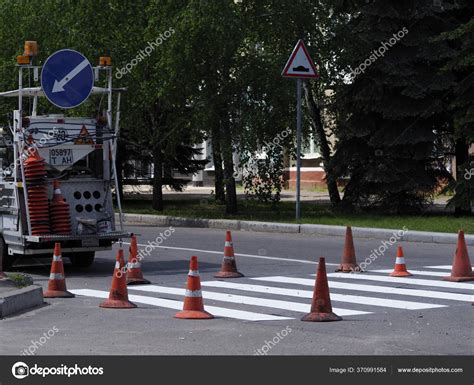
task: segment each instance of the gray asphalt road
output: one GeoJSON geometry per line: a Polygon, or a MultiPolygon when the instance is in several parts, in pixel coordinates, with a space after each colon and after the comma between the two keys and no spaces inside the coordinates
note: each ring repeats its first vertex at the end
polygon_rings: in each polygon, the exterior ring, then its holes
{"type": "MultiPolygon", "coordinates": [[[[145,304],[139,296],[138,308],[129,310],[99,309],[100,295],[107,295],[110,285],[115,256],[113,251],[98,253],[93,267],[87,271],[76,271],[66,264],[67,285],[70,290],[90,290],[89,295],[68,299],[47,299],[48,305],[33,311],[0,321],[0,353],[5,354],[20,354],[27,348],[35,354],[136,354],[217,355],[236,354],[251,355],[265,351],[269,355],[277,354],[330,355],[336,354],[389,355],[458,355],[473,354],[473,328],[472,283],[443,285],[440,275],[450,273],[444,266],[451,264],[455,245],[403,243],[408,269],[417,272],[411,281],[387,279],[387,273],[373,271],[393,268],[397,245],[389,246],[387,251],[368,266],[371,271],[360,275],[330,276],[331,297],[336,312],[343,316],[344,321],[328,323],[306,323],[299,320],[309,306],[317,257],[326,256],[328,273],[332,273],[340,259],[344,240],[339,237],[317,237],[298,234],[277,234],[232,232],[239,270],[245,274],[245,278],[222,281],[212,277],[220,269],[225,232],[221,230],[176,228],[174,232],[157,247],[143,261],[144,273],[159,293],[130,289],[128,294],[146,297],[145,304]],[[191,255],[198,255],[206,307],[218,307],[223,315],[213,320],[193,321],[173,319],[176,309],[161,306],[165,303],[180,307],[191,255]]],[[[139,234],[140,249],[146,250],[147,241],[155,241],[167,228],[141,227],[128,228],[139,234]]],[[[355,239],[359,263],[382,245],[381,241],[355,239]]],[[[36,282],[46,287],[49,274],[49,267],[31,265],[33,261],[29,265],[16,268],[34,276],[36,282]]]]}

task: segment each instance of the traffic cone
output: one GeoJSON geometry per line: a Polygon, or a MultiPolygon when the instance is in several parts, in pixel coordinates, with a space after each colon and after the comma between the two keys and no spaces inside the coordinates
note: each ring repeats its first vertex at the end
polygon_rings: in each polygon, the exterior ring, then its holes
{"type": "Polygon", "coordinates": [[[390,275],[390,276],[395,277],[403,277],[412,276],[412,274],[407,271],[403,250],[401,246],[399,246],[397,250],[397,255],[394,270],[390,275]]]}
{"type": "Polygon", "coordinates": [[[474,280],[474,275],[468,253],[467,247],[465,242],[464,231],[460,230],[458,234],[458,238],[456,251],[453,262],[452,268],[451,275],[443,278],[443,280],[456,282],[469,281],[474,280]]]}
{"type": "Polygon", "coordinates": [[[221,268],[221,271],[214,275],[214,277],[219,278],[237,278],[245,276],[237,270],[232,240],[231,231],[226,231],[226,237],[224,251],[224,255],[221,268]]]}
{"type": "Polygon", "coordinates": [[[339,267],[335,272],[342,272],[346,273],[351,272],[361,272],[360,268],[357,264],[356,259],[355,250],[352,233],[351,226],[347,226],[346,231],[344,248],[341,263],[339,267]]]}
{"type": "Polygon", "coordinates": [[[325,258],[320,256],[314,291],[312,301],[310,313],[306,314],[301,320],[311,322],[317,322],[340,321],[342,318],[333,313],[330,297],[327,277],[326,273],[325,258]]]}
{"type": "Polygon", "coordinates": [[[183,310],[179,312],[175,315],[175,318],[184,319],[211,319],[215,317],[204,310],[203,298],[202,298],[200,278],[198,267],[198,260],[196,256],[191,256],[190,269],[188,274],[186,291],[184,301],[183,310]]]}
{"type": "Polygon", "coordinates": [[[64,272],[64,268],[61,253],[61,247],[59,242],[56,242],[54,248],[53,259],[51,267],[50,276],[48,283],[48,287],[46,291],[44,291],[43,296],[45,298],[71,298],[75,297],[75,295],[67,291],[64,272]]]}
{"type": "Polygon", "coordinates": [[[143,274],[141,268],[141,263],[138,257],[138,251],[137,240],[136,235],[132,234],[130,247],[129,252],[130,252],[127,267],[127,272],[126,276],[127,280],[127,285],[144,284],[150,284],[150,281],[144,279],[143,274]]]}
{"type": "Polygon", "coordinates": [[[125,264],[124,259],[123,249],[120,248],[117,253],[111,288],[108,299],[101,303],[99,306],[103,308],[136,308],[137,306],[133,303],[129,301],[126,280],[126,274],[122,271],[125,264]]]}

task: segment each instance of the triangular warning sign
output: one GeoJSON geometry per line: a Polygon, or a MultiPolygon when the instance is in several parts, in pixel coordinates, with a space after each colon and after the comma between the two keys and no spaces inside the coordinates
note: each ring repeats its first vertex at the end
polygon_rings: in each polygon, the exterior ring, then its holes
{"type": "Polygon", "coordinates": [[[83,145],[87,144],[91,145],[95,143],[94,142],[87,129],[84,125],[83,125],[80,132],[78,137],[75,139],[74,144],[79,145],[83,145]]]}
{"type": "Polygon", "coordinates": [[[311,58],[303,41],[300,39],[293,50],[286,64],[282,73],[282,77],[307,78],[314,78],[318,77],[315,65],[311,58]]]}

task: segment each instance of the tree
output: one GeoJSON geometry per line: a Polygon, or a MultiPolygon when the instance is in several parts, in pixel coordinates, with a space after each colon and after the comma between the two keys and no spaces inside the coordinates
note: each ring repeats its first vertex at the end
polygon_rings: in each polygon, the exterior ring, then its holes
{"type": "Polygon", "coordinates": [[[449,109],[453,116],[454,121],[448,133],[451,139],[449,143],[453,143],[456,167],[456,179],[452,179],[449,188],[455,191],[455,196],[449,201],[448,206],[454,206],[456,215],[466,215],[472,213],[471,207],[474,197],[474,177],[466,178],[466,176],[471,174],[471,169],[474,165],[473,155],[469,156],[469,146],[474,144],[474,29],[473,6],[472,2],[461,0],[449,8],[453,21],[457,27],[451,31],[443,33],[436,41],[446,41],[453,48],[447,64],[442,70],[454,74],[455,80],[447,98],[451,102],[449,109]]]}
{"type": "Polygon", "coordinates": [[[444,96],[453,82],[452,74],[439,72],[451,50],[445,42],[433,42],[432,38],[450,28],[444,19],[445,11],[435,6],[432,1],[384,1],[376,0],[366,4],[361,2],[360,11],[354,12],[347,26],[353,37],[344,48],[343,62],[350,62],[351,78],[349,83],[337,87],[335,108],[337,116],[337,135],[339,142],[336,148],[335,166],[338,177],[348,177],[342,204],[347,207],[376,207],[400,213],[420,210],[430,200],[438,183],[438,178],[446,176],[444,165],[444,154],[437,153],[434,144],[436,137],[435,132],[442,129],[450,120],[444,96]]]}

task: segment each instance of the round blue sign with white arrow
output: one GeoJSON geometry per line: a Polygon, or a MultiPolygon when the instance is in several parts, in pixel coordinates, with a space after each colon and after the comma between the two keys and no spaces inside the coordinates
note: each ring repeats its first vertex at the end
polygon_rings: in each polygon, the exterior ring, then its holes
{"type": "Polygon", "coordinates": [[[74,50],[68,49],[64,49],[56,52],[47,58],[46,62],[44,63],[41,75],[41,84],[44,94],[51,103],[63,109],[73,108],[84,102],[89,96],[92,91],[94,83],[94,76],[92,67],[89,61],[80,53],[74,50]]]}

